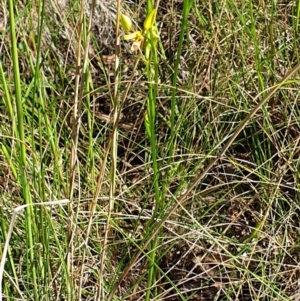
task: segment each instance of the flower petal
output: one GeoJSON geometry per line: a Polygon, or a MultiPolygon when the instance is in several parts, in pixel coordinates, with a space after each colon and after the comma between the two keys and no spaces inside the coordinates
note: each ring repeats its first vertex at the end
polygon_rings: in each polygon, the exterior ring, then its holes
{"type": "Polygon", "coordinates": [[[136,52],[140,50],[141,48],[141,44],[142,40],[137,40],[133,42],[130,50],[133,52],[136,52]]]}
{"type": "Polygon", "coordinates": [[[138,38],[142,37],[142,33],[140,31],[136,31],[136,32],[126,35],[124,35],[124,40],[125,40],[140,39],[138,38]]]}

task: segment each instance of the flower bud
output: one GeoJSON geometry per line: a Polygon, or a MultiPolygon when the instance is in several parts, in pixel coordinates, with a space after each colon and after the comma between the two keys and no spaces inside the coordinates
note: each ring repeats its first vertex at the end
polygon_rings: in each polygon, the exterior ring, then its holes
{"type": "Polygon", "coordinates": [[[148,43],[145,48],[145,57],[146,61],[149,61],[150,57],[151,49],[151,45],[152,44],[148,43]]]}
{"type": "Polygon", "coordinates": [[[131,27],[132,27],[132,23],[131,19],[127,16],[123,14],[122,13],[120,17],[120,21],[122,28],[126,31],[130,31],[131,27]]]}
{"type": "Polygon", "coordinates": [[[155,9],[153,9],[147,16],[144,22],[144,26],[143,24],[144,30],[148,30],[149,29],[154,25],[156,18],[157,10],[155,9]]]}

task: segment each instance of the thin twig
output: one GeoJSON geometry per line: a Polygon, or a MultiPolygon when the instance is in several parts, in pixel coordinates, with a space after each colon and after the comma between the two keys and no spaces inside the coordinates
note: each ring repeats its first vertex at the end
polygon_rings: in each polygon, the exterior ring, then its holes
{"type": "MultiPolygon", "coordinates": [[[[69,206],[68,241],[67,266],[68,271],[72,284],[70,285],[74,286],[74,278],[73,263],[74,249],[73,238],[75,234],[75,222],[73,204],[73,197],[74,193],[75,181],[76,169],[78,161],[77,154],[78,143],[78,139],[80,124],[81,109],[83,80],[83,70],[81,62],[81,55],[82,49],[81,45],[83,20],[86,1],[83,0],[81,4],[80,10],[80,14],[78,22],[76,27],[78,31],[76,62],[75,90],[74,95],[73,120],[72,133],[71,159],[70,157],[70,172],[69,193],[69,197],[70,201],[69,206]]],[[[67,286],[68,292],[68,300],[73,300],[73,289],[67,286]]]]}
{"type": "MultiPolygon", "coordinates": [[[[83,64],[82,71],[81,82],[80,86],[79,99],[78,114],[81,114],[81,100],[83,99],[84,95],[84,90],[85,84],[84,79],[84,75],[87,71],[87,67],[89,62],[89,53],[90,39],[92,28],[93,18],[96,4],[96,0],[93,0],[91,4],[87,34],[85,43],[84,54],[83,64]]],[[[81,268],[80,277],[78,288],[78,300],[82,299],[81,298],[82,286],[83,278],[84,264],[86,252],[86,244],[83,249],[82,262],[81,268]]],[[[77,128],[77,138],[78,136],[80,123],[78,119],[77,128]]]]}

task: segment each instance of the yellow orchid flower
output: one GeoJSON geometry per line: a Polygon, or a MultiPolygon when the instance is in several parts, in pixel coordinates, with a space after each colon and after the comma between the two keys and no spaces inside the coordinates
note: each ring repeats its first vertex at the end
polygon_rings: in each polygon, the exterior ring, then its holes
{"type": "MultiPolygon", "coordinates": [[[[124,41],[133,40],[131,48],[131,51],[135,52],[143,50],[142,49],[144,40],[148,41],[146,46],[145,53],[146,61],[150,58],[151,47],[148,40],[150,39],[150,34],[149,30],[152,29],[152,36],[156,41],[158,38],[158,32],[156,26],[154,25],[156,20],[157,10],[158,9],[153,9],[147,16],[144,22],[142,31],[137,31],[127,34],[124,35],[124,41]]],[[[132,24],[132,20],[127,16],[123,14],[120,17],[120,23],[123,29],[127,32],[131,30],[132,24]]]]}
{"type": "Polygon", "coordinates": [[[131,51],[134,52],[141,50],[142,46],[142,43],[144,39],[142,32],[138,31],[137,31],[127,35],[124,35],[124,40],[133,40],[132,46],[131,47],[131,51]]]}

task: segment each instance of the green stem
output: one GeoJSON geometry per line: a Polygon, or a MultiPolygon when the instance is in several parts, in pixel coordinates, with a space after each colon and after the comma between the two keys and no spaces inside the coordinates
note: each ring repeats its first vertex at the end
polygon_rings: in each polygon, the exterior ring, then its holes
{"type": "MultiPolygon", "coordinates": [[[[151,54],[149,59],[146,63],[147,76],[148,80],[148,88],[147,111],[148,118],[146,119],[147,124],[146,126],[151,148],[152,164],[154,176],[155,203],[155,207],[153,213],[152,218],[148,227],[152,227],[154,222],[158,217],[163,208],[163,204],[161,202],[161,195],[159,187],[160,178],[159,175],[159,169],[157,161],[157,144],[155,132],[156,110],[157,87],[158,81],[158,60],[156,47],[156,43],[154,40],[152,31],[150,29],[150,38],[149,43],[151,43],[151,54]],[[153,62],[153,69],[151,64],[153,62]],[[152,71],[154,69],[154,76],[152,71]]],[[[147,284],[147,289],[145,299],[147,301],[149,301],[151,297],[150,294],[150,290],[156,281],[156,273],[157,269],[155,265],[156,250],[159,243],[159,234],[153,240],[153,241],[150,245],[149,264],[150,264],[148,277],[147,284]]]]}
{"type": "MultiPolygon", "coordinates": [[[[18,55],[16,33],[15,28],[14,9],[14,5],[13,0],[9,0],[9,16],[11,40],[13,68],[14,74],[15,97],[16,99],[17,115],[18,125],[17,123],[18,134],[18,138],[19,164],[20,175],[18,180],[22,188],[22,194],[25,204],[32,205],[32,200],[31,198],[28,180],[26,174],[26,165],[27,167],[26,157],[25,138],[23,120],[23,112],[21,90],[20,77],[18,59],[18,55]]],[[[34,299],[38,301],[38,293],[34,252],[33,225],[33,213],[32,206],[27,206],[25,213],[26,235],[27,251],[28,249],[27,258],[27,274],[32,273],[31,278],[33,282],[34,295],[34,299]]]]}
{"type": "Polygon", "coordinates": [[[185,42],[185,36],[187,25],[188,16],[193,3],[193,0],[184,0],[183,5],[183,11],[181,27],[179,40],[177,50],[177,55],[176,60],[174,66],[174,70],[172,78],[172,84],[173,90],[172,88],[171,103],[171,133],[169,151],[169,163],[168,161],[169,164],[174,153],[175,147],[176,149],[175,142],[175,137],[176,133],[175,128],[176,103],[176,94],[177,80],[179,71],[180,59],[182,51],[184,40],[185,42]]]}

